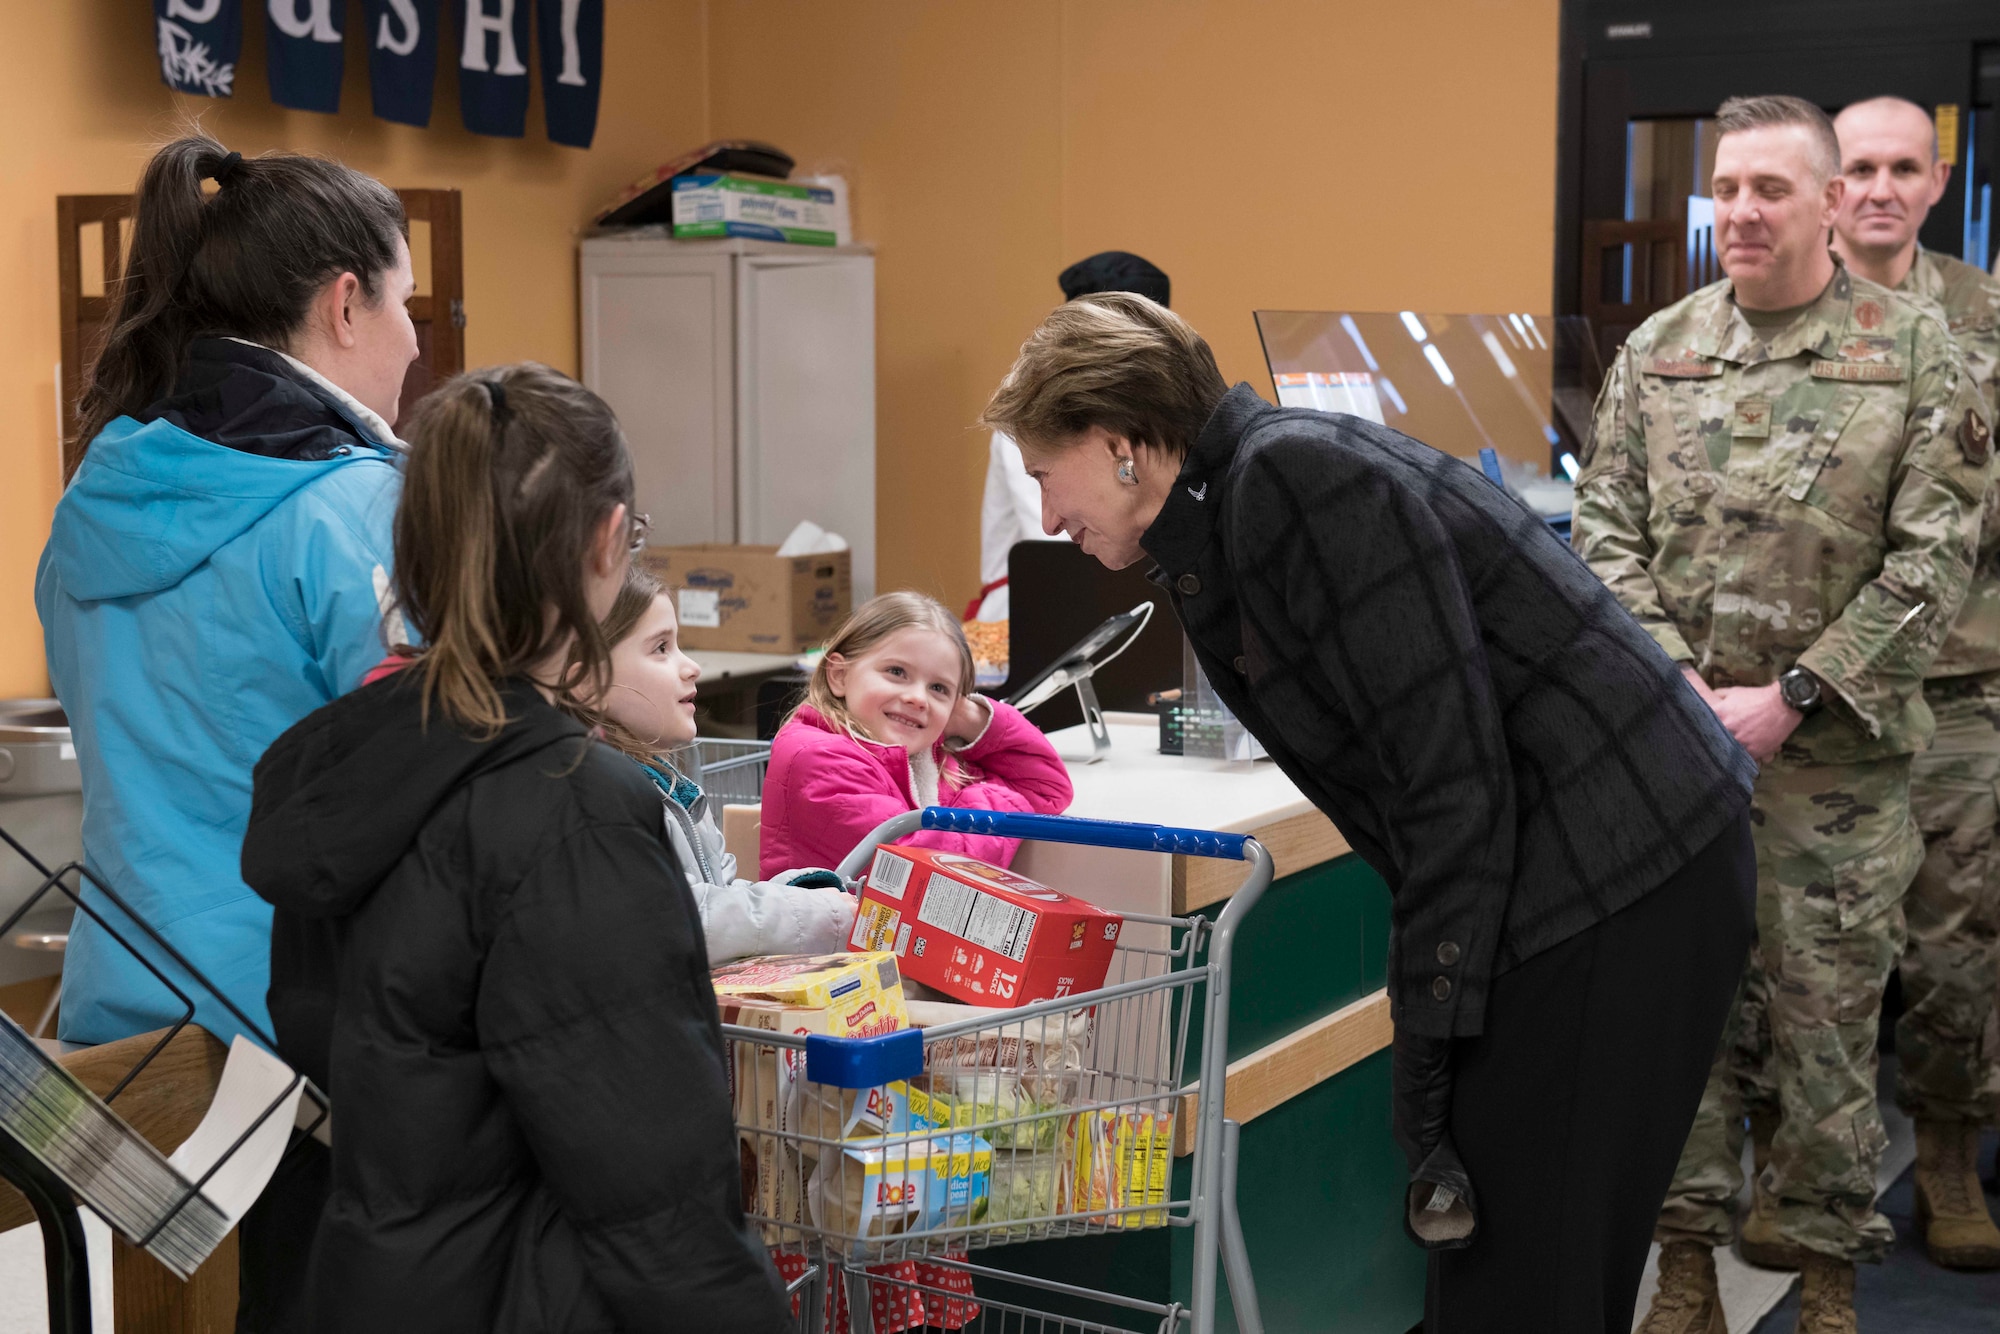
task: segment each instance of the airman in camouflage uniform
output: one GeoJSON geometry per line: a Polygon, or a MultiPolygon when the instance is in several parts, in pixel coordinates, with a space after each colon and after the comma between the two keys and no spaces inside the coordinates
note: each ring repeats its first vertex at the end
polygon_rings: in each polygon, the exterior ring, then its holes
{"type": "MultiPolygon", "coordinates": [[[[1936,718],[1937,740],[1914,764],[1912,801],[1929,849],[1906,906],[1911,940],[1901,968],[1905,1009],[1895,1032],[1900,1071],[1898,1102],[1912,1117],[1983,1124],[1992,1113],[1990,1056],[1981,1050],[2000,979],[2000,774],[2000,488],[1989,489],[1979,561],[1964,607],[1933,666],[1924,691],[1936,718]]],[[[1952,258],[1921,250],[1901,288],[1933,303],[1945,318],[1992,413],[2000,407],[2000,281],[1952,258]]]]}
{"type": "MultiPolygon", "coordinates": [[[[1991,435],[1962,357],[1934,314],[1837,266],[1816,299],[1781,324],[1738,305],[1732,279],[1709,286],[1651,318],[1630,337],[1606,379],[1578,484],[1574,528],[1577,550],[1671,657],[1691,667],[1709,691],[1769,686],[1794,667],[1804,669],[1821,697],[1763,764],[1753,803],[1759,870],[1759,944],[1751,965],[1770,979],[1769,1030],[1781,1117],[1766,1178],[1783,1236],[1825,1258],[1819,1296],[1810,1267],[1802,1331],[1816,1301],[1841,1316],[1810,1328],[1853,1328],[1851,1261],[1880,1259],[1894,1232],[1874,1210],[1874,1171],[1887,1141],[1875,1101],[1875,1036],[1883,984],[1906,943],[1900,901],[1924,854],[1907,800],[1910,757],[1929,743],[1933,725],[1921,684],[1966,592],[1986,484],[1991,435]]],[[[1733,1202],[1741,1187],[1742,1109],[1725,1039],[1659,1223],[1660,1240],[1710,1247],[1729,1242],[1733,1202]]],[[[1676,1329],[1722,1329],[1717,1301],[1676,1329]]]]}
{"type": "MultiPolygon", "coordinates": [[[[2000,490],[1988,488],[1978,562],[1964,606],[1930,670],[1924,693],[1936,719],[1936,740],[1912,762],[1911,804],[1928,850],[1904,904],[1910,941],[1900,963],[1905,1007],[1897,1026],[1898,1101],[1917,1123],[1916,1207],[1928,1250],[1939,1263],[1968,1268],[2000,1268],[2000,1235],[1985,1207],[1974,1167],[1980,1127],[1989,1113],[1990,1054],[1981,1051],[1994,1006],[2000,907],[2000,588],[2000,490]]],[[[1905,99],[1882,97],[1850,105],[1837,119],[1845,192],[1835,224],[1834,245],[1857,273],[1926,302],[1947,325],[1984,399],[1989,421],[2000,402],[2000,284],[1979,269],[1920,247],[1917,234],[1950,179],[1929,113],[1905,99]]],[[[1746,1223],[1741,1238],[1746,1259],[1783,1262],[1787,1257],[1756,1254],[1773,1240],[1767,1211],[1760,1207],[1746,1223]]],[[[1753,1076],[1745,1087],[1754,1102],[1765,1089],[1753,1076]]]]}

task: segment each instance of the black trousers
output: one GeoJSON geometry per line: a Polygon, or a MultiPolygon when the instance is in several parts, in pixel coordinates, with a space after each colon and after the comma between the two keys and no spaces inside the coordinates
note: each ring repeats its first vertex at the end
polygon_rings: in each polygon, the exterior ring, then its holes
{"type": "Polygon", "coordinates": [[[1452,1132],[1476,1194],[1480,1228],[1471,1247],[1430,1254],[1424,1329],[1431,1334],[1505,1331],[1529,1334],[1628,1334],[1654,1225],[1692,1122],[1754,934],[1755,861],[1748,814],[1645,898],[1492,981],[1482,1035],[1455,1043],[1452,1132]]]}

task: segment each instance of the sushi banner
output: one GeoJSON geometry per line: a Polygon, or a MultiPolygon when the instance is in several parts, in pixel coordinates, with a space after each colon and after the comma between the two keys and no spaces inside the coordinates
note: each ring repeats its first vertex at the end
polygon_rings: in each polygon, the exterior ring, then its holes
{"type": "Polygon", "coordinates": [[[341,24],[347,15],[344,0],[267,0],[267,56],[270,91],[273,102],[283,107],[331,114],[338,111],[343,69],[344,50],[341,24]]]}
{"type": "Polygon", "coordinates": [[[548,138],[556,143],[588,149],[592,141],[598,109],[603,60],[604,0],[536,0],[537,34],[548,138]]]}
{"type": "Polygon", "coordinates": [[[438,50],[439,0],[367,0],[366,14],[372,108],[377,118],[420,127],[429,126],[438,50]]]}
{"type": "Polygon", "coordinates": [[[241,0],[154,0],[155,29],[163,82],[176,91],[219,98],[232,96],[236,62],[240,54],[242,31],[241,0]]]}
{"type": "Polygon", "coordinates": [[[529,0],[457,0],[459,28],[459,73],[462,118],[466,129],[478,134],[518,138],[524,136],[529,89],[526,59],[530,49],[529,0]]]}

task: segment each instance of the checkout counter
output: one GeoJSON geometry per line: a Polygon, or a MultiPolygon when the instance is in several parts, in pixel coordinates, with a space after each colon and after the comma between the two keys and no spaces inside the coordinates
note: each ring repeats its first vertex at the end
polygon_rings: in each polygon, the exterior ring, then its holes
{"type": "MultiPolygon", "coordinates": [[[[1109,713],[1112,748],[1100,763],[1082,763],[1092,745],[1082,725],[1051,733],[1076,788],[1070,815],[1197,827],[1253,835],[1270,850],[1276,879],[1239,934],[1234,964],[1227,1110],[1242,1126],[1238,1198],[1264,1319],[1272,1330],[1338,1328],[1358,1334],[1403,1334],[1421,1320],[1426,1258],[1402,1233],[1403,1160],[1390,1135],[1389,1008],[1385,991],[1390,905],[1389,890],[1270,761],[1220,761],[1159,754],[1155,715],[1109,713]]],[[[1026,842],[1013,865],[1021,873],[1117,910],[1176,915],[1217,916],[1245,873],[1241,863],[1026,842]]],[[[1189,1299],[1192,1238],[1186,1229],[1164,1229],[1005,1247],[981,1253],[981,1263],[1065,1281],[1106,1286],[1162,1303],[1189,1299]]],[[[1217,1328],[1234,1329],[1224,1293],[1217,1328]]],[[[1178,1190],[1185,1190],[1189,1158],[1180,1157],[1178,1190]]],[[[1189,1068],[1198,1060],[1199,1042],[1190,1040],[1189,1068]]]]}

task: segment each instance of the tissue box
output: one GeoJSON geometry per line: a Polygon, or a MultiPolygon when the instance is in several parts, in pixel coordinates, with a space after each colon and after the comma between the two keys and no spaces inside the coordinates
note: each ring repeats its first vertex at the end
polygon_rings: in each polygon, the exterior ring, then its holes
{"type": "Polygon", "coordinates": [[[741,173],[712,171],[675,177],[671,182],[673,234],[677,239],[733,236],[819,246],[847,245],[852,241],[845,182],[837,178],[809,183],[786,181],[741,173]]]}
{"type": "Polygon", "coordinates": [[[673,596],[680,625],[680,644],[689,649],[796,655],[823,643],[852,609],[851,551],[780,557],[772,546],[708,545],[648,548],[641,560],[673,596]]]}
{"type": "Polygon", "coordinates": [[[859,912],[849,940],[850,951],[893,951],[905,976],[969,1004],[1008,1007],[1095,990],[1103,985],[1122,925],[1121,916],[1007,870],[959,854],[901,845],[879,848],[862,891],[859,912]]]}

